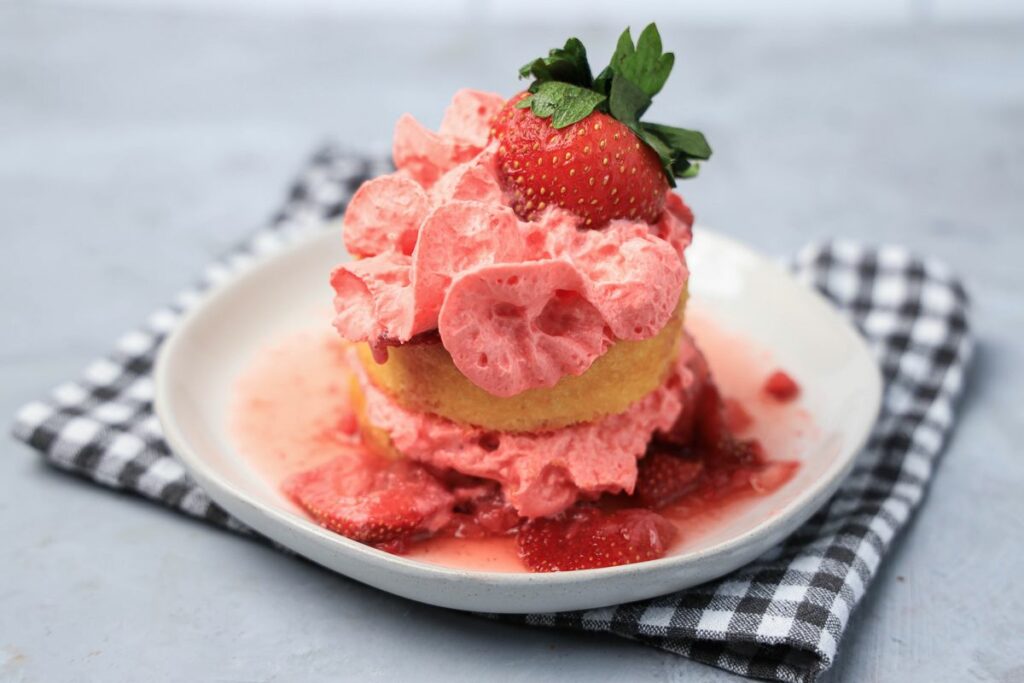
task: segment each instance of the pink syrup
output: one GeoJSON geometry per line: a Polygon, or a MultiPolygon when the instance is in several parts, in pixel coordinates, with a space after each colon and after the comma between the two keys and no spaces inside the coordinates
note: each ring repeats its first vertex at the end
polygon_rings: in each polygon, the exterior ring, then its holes
{"type": "MultiPolygon", "coordinates": [[[[231,432],[239,449],[259,473],[277,487],[289,476],[350,452],[359,440],[349,399],[350,374],[346,364],[343,343],[332,330],[299,332],[275,343],[258,353],[239,379],[231,412],[231,432]]],[[[706,314],[692,306],[687,313],[687,326],[708,360],[714,380],[733,410],[738,437],[758,439],[772,461],[797,459],[804,440],[814,433],[814,425],[799,401],[777,402],[763,391],[765,379],[777,368],[771,355],[741,336],[721,328],[706,314]]],[[[406,557],[454,568],[498,572],[527,571],[517,555],[515,536],[496,536],[470,539],[439,536],[413,544],[405,553],[406,557]]],[[[697,503],[689,499],[664,508],[661,512],[679,526],[683,543],[737,512],[751,496],[727,496],[697,503]]]]}

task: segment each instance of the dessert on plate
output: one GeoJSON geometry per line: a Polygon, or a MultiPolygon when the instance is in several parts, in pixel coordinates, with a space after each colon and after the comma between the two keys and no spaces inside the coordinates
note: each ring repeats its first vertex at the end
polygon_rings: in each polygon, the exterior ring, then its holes
{"type": "Polygon", "coordinates": [[[693,177],[712,151],[700,132],[641,120],[674,66],[653,23],[634,42],[627,28],[606,68],[594,74],[581,41],[574,38],[519,70],[530,86],[512,98],[471,90],[456,92],[436,133],[406,114],[396,124],[393,151],[396,172],[370,180],[355,193],[344,217],[344,242],[353,258],[332,273],[336,330],[342,339],[351,419],[338,421],[352,445],[345,454],[287,478],[283,490],[320,525],[363,543],[399,554],[431,538],[514,537],[524,567],[537,572],[592,568],[656,559],[666,553],[686,526],[672,515],[672,509],[774,490],[790,477],[795,465],[768,460],[758,442],[733,436],[744,411],[721,398],[703,356],[684,329],[689,275],[686,262],[694,215],[675,189],[676,179],[693,177]]]}

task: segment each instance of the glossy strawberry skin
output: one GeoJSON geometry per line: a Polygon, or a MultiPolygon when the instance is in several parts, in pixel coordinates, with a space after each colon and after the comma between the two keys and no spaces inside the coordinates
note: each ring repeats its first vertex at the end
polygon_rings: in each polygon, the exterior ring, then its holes
{"type": "Polygon", "coordinates": [[[705,468],[705,463],[701,459],[683,457],[669,452],[654,450],[646,455],[640,464],[634,498],[645,508],[658,509],[670,504],[695,491],[700,487],[705,468]]]}
{"type": "Polygon", "coordinates": [[[659,514],[644,509],[625,509],[607,511],[594,507],[571,508],[557,517],[533,519],[526,523],[518,532],[518,549],[520,557],[531,571],[540,572],[566,571],[614,566],[656,559],[663,556],[677,535],[675,526],[659,514]]]}
{"type": "Polygon", "coordinates": [[[549,119],[541,119],[529,109],[516,108],[516,104],[529,93],[524,92],[512,98],[496,116],[492,125],[491,138],[498,141],[497,164],[500,185],[510,198],[512,207],[521,218],[530,219],[549,206],[560,206],[581,217],[586,227],[598,228],[615,219],[629,219],[655,223],[663,212],[668,185],[658,155],[621,123],[604,113],[594,112],[578,122],[558,130],[552,127],[549,119]]]}
{"type": "Polygon", "coordinates": [[[450,520],[453,497],[434,476],[419,465],[405,461],[390,462],[365,454],[342,455],[318,467],[292,476],[283,485],[284,492],[310,515],[321,526],[352,539],[393,552],[401,552],[409,540],[416,535],[435,531],[450,520]]]}
{"type": "Polygon", "coordinates": [[[794,400],[800,394],[800,388],[796,381],[789,375],[782,371],[775,371],[769,376],[764,385],[764,392],[774,399],[780,402],[786,402],[794,400]]]}

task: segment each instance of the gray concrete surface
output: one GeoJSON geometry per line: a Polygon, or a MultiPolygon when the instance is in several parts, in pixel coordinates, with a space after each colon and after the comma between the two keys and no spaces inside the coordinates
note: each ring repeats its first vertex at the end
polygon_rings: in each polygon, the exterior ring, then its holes
{"type": "MultiPolygon", "coordinates": [[[[978,351],[962,421],[926,501],[856,614],[829,681],[1024,681],[1024,589],[1020,584],[1024,519],[1024,424],[1020,388],[1024,383],[1024,275],[1018,260],[1024,249],[1024,25],[949,28],[923,26],[854,30],[690,30],[661,27],[679,56],[677,73],[657,105],[657,117],[704,128],[717,150],[702,179],[683,188],[702,220],[775,254],[787,254],[807,240],[830,236],[901,242],[943,258],[963,274],[974,297],[978,351]]],[[[326,19],[214,17],[167,13],[57,9],[26,3],[0,6],[0,312],[0,416],[70,376],[194,275],[203,262],[269,216],[294,172],[315,143],[330,136],[366,149],[386,150],[393,120],[407,109],[433,126],[452,90],[465,85],[511,92],[515,65],[565,37],[565,28],[367,26],[326,19]]],[[[28,449],[7,440],[0,462],[0,681],[522,680],[715,681],[732,676],[627,642],[494,624],[390,597],[254,543],[49,470],[28,449]]],[[[611,31],[583,30],[602,60],[613,40],[611,31]]]]}

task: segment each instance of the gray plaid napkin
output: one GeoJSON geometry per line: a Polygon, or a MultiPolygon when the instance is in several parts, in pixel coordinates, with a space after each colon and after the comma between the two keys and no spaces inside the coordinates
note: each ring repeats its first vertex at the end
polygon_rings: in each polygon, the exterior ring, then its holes
{"type": "MultiPolygon", "coordinates": [[[[590,611],[498,617],[532,625],[609,632],[748,676],[785,681],[811,681],[830,666],[852,610],[864,594],[887,549],[922,497],[938,457],[955,421],[955,409],[972,347],[967,324],[967,298],[960,284],[942,264],[917,258],[898,247],[867,248],[848,241],[804,247],[792,264],[798,279],[824,293],[866,335],[887,380],[882,414],[850,477],[822,510],[778,548],[721,580],[656,599],[590,611]]],[[[272,252],[340,215],[352,193],[364,179],[388,170],[388,164],[326,148],[315,156],[273,223],[207,269],[200,283],[180,296],[177,302],[154,313],[143,327],[121,338],[112,354],[89,365],[81,379],[58,386],[48,399],[27,404],[17,415],[13,435],[40,452],[52,464],[109,487],[131,491],[181,511],[242,532],[252,533],[209,500],[171,455],[152,410],[152,365],[161,341],[204,289],[226,278],[260,254],[272,252]]]]}

